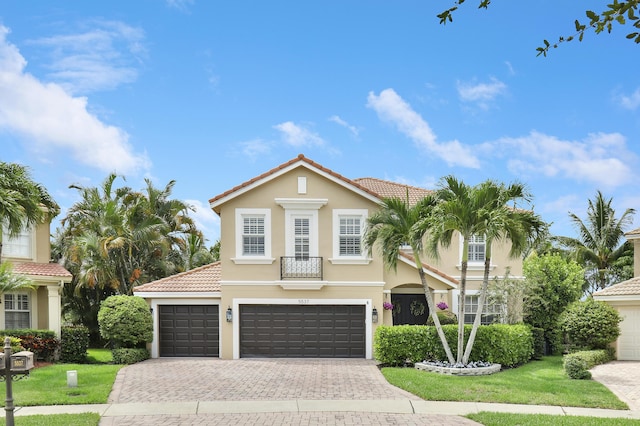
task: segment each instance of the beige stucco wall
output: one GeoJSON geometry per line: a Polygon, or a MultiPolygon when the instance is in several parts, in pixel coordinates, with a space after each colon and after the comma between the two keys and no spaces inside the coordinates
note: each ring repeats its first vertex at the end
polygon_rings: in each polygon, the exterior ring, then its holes
{"type": "Polygon", "coordinates": [[[640,238],[636,238],[632,240],[634,249],[634,277],[636,277],[640,276],[640,238]]]}
{"type": "Polygon", "coordinates": [[[285,209],[276,203],[275,198],[316,199],[328,199],[327,204],[318,209],[318,255],[323,257],[324,281],[382,281],[382,263],[378,255],[374,252],[373,261],[366,265],[334,265],[329,260],[333,255],[333,209],[366,209],[370,214],[377,209],[377,205],[371,201],[303,167],[299,167],[281,176],[227,202],[221,208],[221,258],[224,281],[235,280],[259,281],[280,279],[280,257],[285,255],[285,209]],[[235,264],[232,259],[236,256],[236,244],[240,243],[235,239],[236,216],[235,211],[240,208],[271,209],[271,257],[275,259],[271,265],[257,265],[235,264]],[[307,194],[298,194],[298,177],[307,177],[307,194]]]}

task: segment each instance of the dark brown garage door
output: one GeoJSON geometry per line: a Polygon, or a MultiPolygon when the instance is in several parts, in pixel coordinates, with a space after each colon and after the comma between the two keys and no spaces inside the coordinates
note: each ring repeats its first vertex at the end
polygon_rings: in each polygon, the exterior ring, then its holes
{"type": "Polygon", "coordinates": [[[164,357],[219,357],[219,316],[218,305],[159,305],[159,356],[164,357]]]}
{"type": "Polygon", "coordinates": [[[294,357],[337,358],[365,358],[365,307],[361,305],[240,305],[240,357],[294,357]]]}

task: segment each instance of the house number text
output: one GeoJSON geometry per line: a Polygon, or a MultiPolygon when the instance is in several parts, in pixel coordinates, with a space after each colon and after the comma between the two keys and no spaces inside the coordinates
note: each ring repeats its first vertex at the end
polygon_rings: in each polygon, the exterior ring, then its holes
{"type": "Polygon", "coordinates": [[[299,298],[298,303],[302,305],[306,305],[309,304],[309,299],[300,299],[299,298]]]}

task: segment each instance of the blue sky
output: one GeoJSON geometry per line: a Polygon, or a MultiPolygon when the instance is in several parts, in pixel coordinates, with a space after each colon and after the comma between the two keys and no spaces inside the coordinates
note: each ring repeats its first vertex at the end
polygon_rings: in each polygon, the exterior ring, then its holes
{"type": "Polygon", "coordinates": [[[348,178],[374,177],[434,188],[440,177],[452,174],[472,185],[488,178],[526,183],[534,196],[534,207],[558,235],[576,235],[568,220],[568,211],[584,216],[588,199],[601,189],[620,214],[628,207],[639,209],[638,170],[640,147],[640,75],[637,71],[640,47],[624,38],[629,28],[616,26],[611,34],[586,34],[584,42],[572,42],[550,52],[546,59],[535,55],[543,40],[571,34],[575,18],[583,19],[586,8],[601,10],[605,1],[582,1],[493,2],[488,11],[476,10],[477,1],[467,1],[448,26],[439,25],[436,15],[451,5],[452,1],[250,1],[152,0],[95,2],[79,1],[54,2],[38,0],[5,2],[0,12],[0,160],[28,165],[35,179],[46,186],[65,211],[78,197],[68,185],[98,186],[111,171],[124,175],[128,186],[141,190],[146,176],[159,188],[176,179],[174,195],[197,207],[196,218],[212,244],[219,236],[219,219],[208,209],[208,199],[301,153],[348,178]]]}

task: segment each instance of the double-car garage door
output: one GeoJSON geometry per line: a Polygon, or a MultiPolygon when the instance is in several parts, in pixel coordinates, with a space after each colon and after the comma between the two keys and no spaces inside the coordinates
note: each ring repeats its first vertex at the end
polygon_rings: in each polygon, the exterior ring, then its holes
{"type": "MultiPolygon", "coordinates": [[[[297,357],[320,358],[364,358],[366,354],[365,346],[366,342],[365,305],[284,305],[274,304],[256,305],[239,305],[239,321],[240,357],[297,357]]],[[[159,305],[159,357],[219,357],[219,307],[215,305],[159,305]]]]}
{"type": "Polygon", "coordinates": [[[240,357],[300,357],[323,358],[365,358],[365,305],[277,305],[240,305],[240,357]]]}

